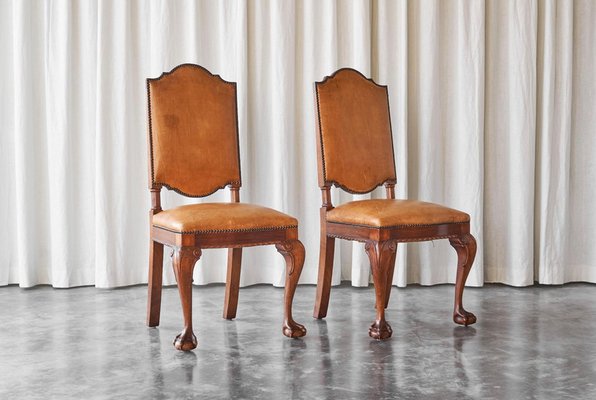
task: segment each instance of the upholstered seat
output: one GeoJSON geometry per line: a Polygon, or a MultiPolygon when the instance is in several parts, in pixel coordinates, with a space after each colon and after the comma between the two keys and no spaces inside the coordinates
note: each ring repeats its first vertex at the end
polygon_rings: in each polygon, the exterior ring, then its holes
{"type": "Polygon", "coordinates": [[[466,223],[470,221],[470,216],[463,212],[436,204],[426,202],[411,200],[381,199],[373,199],[348,202],[340,205],[327,212],[327,221],[331,222],[374,227],[394,227],[407,226],[430,225],[452,223],[466,223]]]}
{"type": "Polygon", "coordinates": [[[257,205],[242,203],[204,203],[181,206],[163,211],[153,216],[153,225],[176,233],[203,233],[223,231],[256,231],[297,228],[298,222],[295,218],[275,210],[257,205]]]}

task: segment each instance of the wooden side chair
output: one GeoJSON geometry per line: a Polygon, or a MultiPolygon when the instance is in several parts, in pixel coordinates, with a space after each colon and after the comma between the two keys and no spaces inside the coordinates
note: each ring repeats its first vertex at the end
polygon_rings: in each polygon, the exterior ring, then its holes
{"type": "Polygon", "coordinates": [[[332,274],[335,238],[364,242],[370,261],[376,295],[376,320],[369,329],[369,335],[377,340],[391,337],[392,329],[385,319],[385,312],[389,299],[398,242],[424,241],[447,238],[457,252],[458,258],[453,319],[456,324],[467,325],[476,323],[476,317],[462,307],[462,298],[465,282],[473,263],[476,251],[476,242],[470,231],[470,218],[468,214],[436,204],[412,200],[396,200],[394,190],[396,176],[387,87],[377,84],[354,69],[343,68],[315,84],[318,135],[317,140],[319,185],[322,191],[322,206],[320,210],[320,254],[318,282],[314,317],[320,319],[326,316],[328,307],[332,274]],[[332,185],[351,193],[361,194],[368,193],[380,185],[385,185],[387,199],[374,199],[348,202],[336,207],[332,206],[330,189],[332,185]]]}
{"type": "Polygon", "coordinates": [[[197,65],[183,64],[155,79],[147,79],[149,129],[150,187],[152,206],[150,213],[150,228],[151,234],[147,325],[153,327],[159,325],[162,281],[163,245],[172,247],[173,265],[183,309],[184,327],[173,343],[178,350],[192,350],[198,345],[192,326],[192,275],[195,264],[201,256],[203,248],[228,248],[227,276],[223,316],[227,319],[235,319],[238,299],[242,247],[274,244],[286,261],[285,314],[282,332],[287,337],[300,337],[306,335],[306,329],[292,319],[292,301],[303,266],[305,250],[298,238],[298,223],[295,218],[268,208],[238,202],[241,183],[237,118],[236,83],[228,82],[197,65]],[[205,197],[227,186],[231,187],[231,203],[202,203],[161,210],[160,191],[163,186],[189,197],[205,197]]]}

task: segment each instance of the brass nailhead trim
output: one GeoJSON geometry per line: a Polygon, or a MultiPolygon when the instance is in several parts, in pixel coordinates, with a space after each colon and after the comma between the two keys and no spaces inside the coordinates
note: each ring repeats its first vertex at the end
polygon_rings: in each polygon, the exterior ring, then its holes
{"type": "Polygon", "coordinates": [[[338,224],[350,226],[354,226],[366,228],[379,229],[393,229],[413,227],[433,226],[446,225],[454,225],[469,224],[471,221],[463,222],[448,222],[444,223],[426,224],[404,224],[400,225],[382,226],[377,227],[377,226],[366,225],[358,224],[353,224],[340,222],[330,221],[328,220],[326,221],[334,224],[338,224]]]}
{"type": "Polygon", "coordinates": [[[273,227],[256,228],[236,229],[223,229],[203,230],[183,231],[179,231],[173,230],[154,224],[153,226],[173,233],[186,234],[199,234],[222,233],[252,232],[274,231],[281,230],[285,230],[289,229],[298,228],[298,225],[292,225],[273,227]]]}
{"type": "MultiPolygon", "coordinates": [[[[421,238],[397,239],[390,239],[393,241],[401,243],[411,242],[430,241],[434,240],[443,239],[455,238],[461,236],[460,234],[452,234],[454,235],[449,235],[433,236],[421,238]]],[[[370,239],[360,238],[354,238],[345,236],[330,234],[328,236],[335,238],[341,239],[345,240],[356,241],[364,243],[370,242],[370,239]]]]}
{"type": "MultiPolygon", "coordinates": [[[[263,242],[259,241],[258,243],[254,244],[244,244],[243,243],[241,247],[236,247],[234,248],[254,247],[282,243],[287,240],[286,239],[283,239],[279,240],[269,241],[263,242]]],[[[206,245],[208,246],[203,245],[202,247],[201,245],[201,249],[221,249],[222,247],[215,245],[206,245]]]]}

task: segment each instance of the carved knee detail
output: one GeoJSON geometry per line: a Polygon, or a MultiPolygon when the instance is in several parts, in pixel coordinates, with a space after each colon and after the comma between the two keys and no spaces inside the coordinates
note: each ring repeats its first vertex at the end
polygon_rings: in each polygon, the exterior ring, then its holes
{"type": "Polygon", "coordinates": [[[283,255],[286,260],[288,269],[287,274],[289,277],[294,273],[295,265],[300,261],[304,262],[305,251],[304,247],[300,241],[295,240],[293,241],[289,241],[278,243],[275,246],[278,252],[283,255]]]}
{"type": "Polygon", "coordinates": [[[471,268],[475,255],[477,246],[475,238],[470,234],[465,234],[458,237],[448,239],[451,245],[451,246],[455,248],[458,255],[458,267],[462,268],[471,268]]]}
{"type": "Polygon", "coordinates": [[[182,267],[186,267],[189,265],[194,269],[194,264],[199,260],[202,255],[202,250],[197,247],[179,247],[177,248],[172,248],[170,255],[173,259],[174,267],[179,264],[182,267]],[[188,265],[185,262],[183,266],[181,261],[188,261],[188,265]]]}

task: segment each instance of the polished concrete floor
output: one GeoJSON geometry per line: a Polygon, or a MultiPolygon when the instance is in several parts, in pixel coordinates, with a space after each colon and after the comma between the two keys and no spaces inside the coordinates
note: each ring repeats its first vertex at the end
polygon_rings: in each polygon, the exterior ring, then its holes
{"type": "Polygon", "coordinates": [[[387,316],[395,331],[392,339],[382,342],[371,340],[366,333],[374,317],[374,288],[333,287],[328,319],[319,322],[311,318],[315,287],[299,286],[294,307],[294,318],[306,326],[309,334],[303,339],[287,339],[280,334],[283,289],[260,285],[241,289],[238,317],[235,321],[222,320],[223,285],[194,288],[194,320],[200,347],[190,353],[177,352],[171,342],[181,326],[181,314],[176,288],[164,289],[161,327],[154,329],[144,327],[146,287],[141,286],[112,290],[102,290],[88,287],[63,290],[44,287],[25,290],[13,286],[0,288],[0,399],[158,399],[162,398],[241,399],[411,399],[596,399],[596,285],[571,284],[560,287],[513,288],[497,285],[466,289],[465,304],[480,320],[474,327],[457,327],[450,320],[453,286],[394,288],[387,316]]]}

